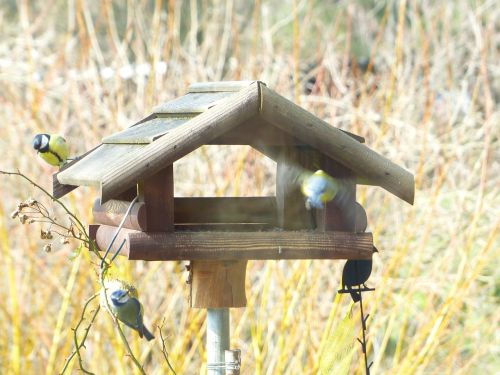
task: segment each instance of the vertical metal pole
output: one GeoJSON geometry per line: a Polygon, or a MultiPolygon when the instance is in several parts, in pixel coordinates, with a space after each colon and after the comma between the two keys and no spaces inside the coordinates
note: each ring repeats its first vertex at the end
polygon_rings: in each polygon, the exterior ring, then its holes
{"type": "Polygon", "coordinates": [[[207,334],[206,338],[207,358],[207,375],[224,375],[225,373],[224,365],[225,361],[225,350],[228,350],[230,346],[229,333],[229,308],[207,308],[207,334]]]}

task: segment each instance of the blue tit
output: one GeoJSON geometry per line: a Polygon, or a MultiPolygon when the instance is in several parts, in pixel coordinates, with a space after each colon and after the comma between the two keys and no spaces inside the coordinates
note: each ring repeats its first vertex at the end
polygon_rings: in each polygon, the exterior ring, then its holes
{"type": "Polygon", "coordinates": [[[143,307],[138,298],[138,294],[136,288],[123,281],[115,279],[110,280],[105,280],[104,284],[106,289],[106,294],[103,289],[100,296],[102,306],[107,309],[106,296],[107,296],[110,312],[119,320],[129,327],[137,331],[140,337],[144,337],[149,341],[154,339],[153,334],[143,325],[143,307]]]}
{"type": "Polygon", "coordinates": [[[306,176],[303,180],[301,186],[301,190],[306,198],[306,207],[308,210],[315,208],[323,209],[326,202],[333,200],[338,192],[342,188],[338,180],[333,178],[320,169],[313,174],[306,176]]]}
{"type": "Polygon", "coordinates": [[[68,156],[68,147],[65,139],[61,135],[53,134],[52,135],[46,134],[37,134],[34,138],[32,143],[34,149],[38,151],[38,155],[46,162],[51,165],[61,167],[66,163],[68,156]]]}

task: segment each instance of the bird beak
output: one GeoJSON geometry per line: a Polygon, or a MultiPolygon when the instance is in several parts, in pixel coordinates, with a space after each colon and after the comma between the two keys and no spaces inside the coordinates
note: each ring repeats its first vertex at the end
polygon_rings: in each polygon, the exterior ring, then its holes
{"type": "Polygon", "coordinates": [[[374,246],[373,245],[373,250],[374,254],[376,251],[378,253],[379,252],[377,248],[374,246]]]}

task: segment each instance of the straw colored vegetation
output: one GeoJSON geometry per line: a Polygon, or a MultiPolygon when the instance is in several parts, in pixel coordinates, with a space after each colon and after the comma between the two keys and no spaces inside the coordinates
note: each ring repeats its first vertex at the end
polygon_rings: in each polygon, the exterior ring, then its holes
{"type": "MultiPolygon", "coordinates": [[[[104,136],[120,130],[149,113],[154,105],[181,95],[194,81],[257,79],[336,126],[366,137],[367,145],[416,174],[416,205],[409,205],[377,187],[359,187],[358,200],[365,207],[379,253],[375,257],[373,274],[368,284],[377,290],[364,296],[368,320],[369,357],[374,360],[373,374],[491,374],[499,372],[499,248],[500,124],[499,32],[500,9],[496,1],[273,1],[98,1],[48,1],[6,0],[0,4],[0,170],[19,170],[49,189],[53,170],[37,159],[30,145],[33,134],[41,132],[64,133],[75,156],[91,148],[104,136]],[[370,61],[374,71],[363,73],[352,61],[370,61]],[[317,78],[310,95],[304,89],[308,76],[317,78]]],[[[2,374],[58,374],[73,349],[73,332],[86,300],[98,290],[98,260],[86,250],[74,257],[77,242],[66,244],[40,238],[41,224],[23,224],[9,217],[19,202],[31,197],[42,201],[62,223],[67,217],[37,190],[19,178],[0,175],[0,369],[2,374]],[[52,242],[51,253],[43,251],[44,245],[52,242]]],[[[337,296],[343,261],[250,261],[247,282],[248,308],[232,310],[232,346],[242,350],[243,374],[313,374],[319,372],[321,359],[335,340],[328,336],[343,319],[350,304],[349,296],[337,296]]],[[[204,310],[188,309],[185,267],[177,263],[128,262],[120,259],[115,262],[120,273],[134,281],[141,295],[148,327],[161,326],[170,361],[179,375],[204,371],[204,310]]],[[[274,193],[274,164],[248,147],[213,147],[199,149],[175,165],[177,196],[270,195],[274,193]]],[[[80,354],[87,369],[97,374],[130,374],[136,371],[108,314],[99,313],[80,354]]],[[[124,329],[133,351],[149,375],[169,372],[159,341],[141,341],[135,332],[124,329]]],[[[91,221],[90,209],[97,192],[83,187],[63,199],[85,224],[91,221]]],[[[362,375],[364,367],[357,342],[349,372],[362,375]]],[[[75,357],[65,373],[81,373],[75,357]]],[[[359,309],[354,307],[355,335],[359,334],[359,309]]],[[[89,307],[83,325],[88,324],[93,306],[89,307]]]]}

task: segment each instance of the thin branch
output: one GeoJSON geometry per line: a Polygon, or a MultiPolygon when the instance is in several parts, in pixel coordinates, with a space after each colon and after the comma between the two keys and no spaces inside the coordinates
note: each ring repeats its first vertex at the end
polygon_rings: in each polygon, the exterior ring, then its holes
{"type": "Polygon", "coordinates": [[[69,210],[64,203],[55,197],[40,185],[35,182],[21,172],[11,172],[0,170],[0,174],[11,176],[18,176],[26,180],[34,186],[40,190],[53,201],[57,203],[70,217],[76,223],[79,230],[86,239],[89,239],[89,249],[97,256],[101,259],[101,256],[95,245],[90,239],[85,227],[78,218],[78,217],[69,210]]]}
{"type": "MultiPolygon", "coordinates": [[[[112,246],[123,226],[127,217],[129,214],[133,206],[138,199],[137,195],[131,202],[121,221],[110,242],[101,261],[101,270],[104,266],[105,260],[112,246]]],[[[116,256],[117,255],[115,255],[109,264],[109,266],[116,256]]],[[[121,247],[120,245],[120,250],[123,245],[125,241],[123,241],[121,247]]]]}
{"type": "Polygon", "coordinates": [[[83,363],[80,352],[80,348],[85,347],[85,342],[95,319],[97,315],[100,310],[100,306],[98,304],[90,321],[89,325],[85,328],[84,333],[82,339],[79,343],[77,335],[79,327],[83,322],[86,310],[91,301],[99,295],[99,293],[96,293],[88,299],[84,305],[80,318],[77,324],[73,330],[73,337],[75,344],[75,349],[67,359],[64,366],[61,371],[59,375],[63,375],[67,369],[72,359],[77,355],[79,363],[80,368],[84,373],[89,374],[94,374],[84,368],[83,363]]]}
{"type": "Polygon", "coordinates": [[[162,353],[169,368],[174,375],[176,375],[176,373],[171,364],[168,358],[168,353],[166,349],[165,340],[162,333],[163,323],[162,326],[158,326],[160,334],[160,338],[162,343],[162,353]]]}

